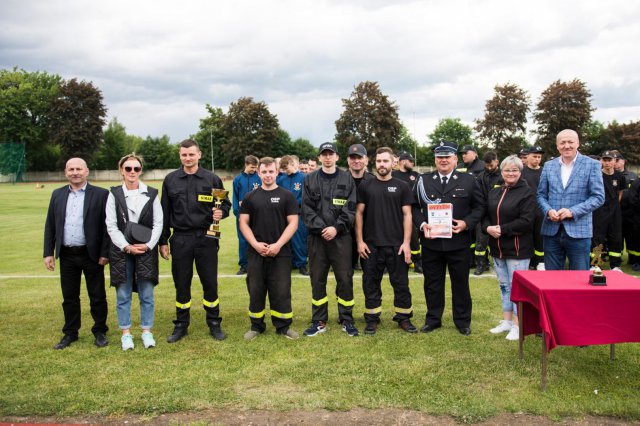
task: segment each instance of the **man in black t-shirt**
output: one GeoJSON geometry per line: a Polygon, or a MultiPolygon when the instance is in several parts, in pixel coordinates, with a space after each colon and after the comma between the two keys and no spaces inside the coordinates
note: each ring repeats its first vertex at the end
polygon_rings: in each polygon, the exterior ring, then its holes
{"type": "MultiPolygon", "coordinates": [[[[348,166],[348,170],[355,183],[356,189],[364,181],[371,179],[375,179],[374,175],[367,171],[368,161],[369,161],[366,148],[361,144],[353,144],[348,149],[347,162],[348,166]]],[[[351,227],[352,249],[353,270],[362,270],[361,264],[362,262],[357,250],[357,244],[355,234],[355,227],[351,227]]]]}
{"type": "MultiPolygon", "coordinates": [[[[541,162],[544,151],[540,146],[534,146],[527,151],[527,160],[522,171],[521,176],[533,190],[534,194],[537,193],[537,189],[541,178],[542,169],[541,162]]],[[[541,233],[541,229],[544,216],[540,209],[536,209],[536,214],[534,224],[534,256],[530,262],[529,269],[545,270],[544,259],[543,239],[541,233]]]]}
{"type": "Polygon", "coordinates": [[[376,151],[376,161],[377,179],[364,182],[357,189],[356,234],[359,255],[365,259],[363,271],[363,287],[365,298],[365,314],[366,326],[364,330],[365,334],[375,334],[379,323],[382,309],[381,281],[386,267],[394,291],[394,301],[395,315],[393,319],[404,330],[411,333],[418,332],[410,320],[413,315],[411,296],[408,283],[408,266],[411,262],[410,240],[412,231],[411,210],[413,195],[407,184],[391,175],[393,156],[392,149],[383,146],[376,151]]]}
{"type": "Polygon", "coordinates": [[[601,244],[606,247],[611,269],[621,272],[623,242],[622,237],[622,221],[620,204],[620,200],[622,192],[626,187],[626,181],[624,175],[620,172],[614,169],[616,155],[611,151],[604,151],[601,156],[601,160],[604,186],[605,192],[605,199],[604,204],[593,212],[593,227],[592,250],[596,247],[601,244]]]}
{"type": "MultiPolygon", "coordinates": [[[[397,178],[405,182],[412,190],[419,176],[419,173],[413,170],[415,160],[412,155],[406,152],[402,152],[399,156],[399,169],[392,172],[392,177],[397,178]]],[[[422,274],[421,247],[419,237],[419,232],[417,228],[413,227],[410,244],[412,256],[412,263],[410,266],[417,273],[422,274]]]]}
{"type": "Polygon", "coordinates": [[[266,330],[264,318],[266,313],[265,300],[268,293],[272,323],[278,333],[290,339],[297,339],[299,334],[290,328],[292,321],[291,292],[291,250],[288,243],[297,229],[298,221],[298,205],[294,195],[290,192],[277,186],[275,182],[278,173],[274,159],[267,157],[260,159],[259,172],[263,185],[246,195],[240,208],[240,229],[249,244],[247,271],[247,285],[249,292],[249,315],[251,319],[251,328],[243,337],[250,341],[266,330]]]}

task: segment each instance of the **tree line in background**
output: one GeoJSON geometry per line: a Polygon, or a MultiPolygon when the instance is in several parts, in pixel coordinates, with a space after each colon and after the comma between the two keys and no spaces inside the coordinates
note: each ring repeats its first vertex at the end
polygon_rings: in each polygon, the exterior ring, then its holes
{"type": "MultiPolygon", "coordinates": [[[[500,158],[535,144],[542,146],[548,155],[555,155],[555,134],[568,127],[575,130],[581,135],[581,153],[598,154],[606,149],[620,149],[631,163],[640,164],[640,120],[623,124],[613,121],[607,124],[592,120],[591,94],[583,81],[575,79],[568,82],[556,81],[543,91],[533,112],[528,92],[513,83],[495,86],[493,97],[485,102],[484,116],[476,120],[473,129],[458,118],[449,117],[441,119],[424,144],[417,141],[399,119],[398,106],[382,92],[377,82],[366,81],[358,84],[348,98],[342,99],[343,111],[335,123],[336,139],[344,166],[348,145],[362,143],[372,155],[378,147],[388,146],[397,151],[407,151],[417,156],[417,164],[433,164],[432,145],[444,139],[462,144],[473,144],[482,150],[495,150],[500,158]],[[527,138],[528,118],[531,114],[536,125],[531,142],[527,138]]],[[[67,158],[75,156],[86,158],[91,169],[113,169],[123,154],[134,151],[144,156],[147,169],[179,167],[176,141],[170,141],[167,135],[142,137],[128,134],[124,125],[115,118],[105,127],[106,110],[100,90],[90,82],[69,80],[44,72],[29,72],[15,68],[10,70],[0,70],[0,143],[17,143],[26,146],[26,168],[33,171],[59,170],[67,158]]],[[[206,117],[200,119],[197,134],[189,136],[199,141],[203,154],[202,164],[209,168],[242,169],[244,156],[250,153],[258,156],[294,154],[302,158],[314,158],[317,154],[316,149],[308,140],[301,138],[294,139],[280,127],[277,116],[270,112],[267,103],[244,96],[229,105],[226,114],[221,108],[206,104],[206,117]]]]}

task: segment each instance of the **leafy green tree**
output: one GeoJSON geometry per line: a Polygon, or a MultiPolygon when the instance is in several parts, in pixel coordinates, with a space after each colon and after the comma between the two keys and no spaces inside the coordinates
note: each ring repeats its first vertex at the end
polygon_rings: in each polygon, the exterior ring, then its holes
{"type": "Polygon", "coordinates": [[[222,122],[222,129],[227,142],[223,145],[223,153],[227,168],[239,169],[243,167],[245,155],[252,154],[259,157],[273,154],[273,146],[281,142],[282,135],[279,131],[279,125],[277,117],[269,112],[266,102],[256,102],[250,97],[243,97],[231,103],[229,109],[222,122]]]}
{"type": "Polygon", "coordinates": [[[298,138],[293,140],[291,144],[291,148],[290,153],[297,156],[302,159],[316,158],[318,148],[312,145],[310,141],[306,139],[302,138],[298,138]]]}
{"type": "MultiPolygon", "coordinates": [[[[590,120],[582,127],[582,134],[583,134],[579,149],[582,154],[591,155],[598,155],[605,149],[606,143],[604,140],[604,136],[607,129],[603,123],[597,120],[590,120]]],[[[617,122],[615,120],[609,125],[617,126],[617,122]]]]}
{"type": "Polygon", "coordinates": [[[118,162],[127,153],[127,136],[125,127],[120,123],[116,117],[108,123],[107,127],[104,131],[103,138],[104,142],[96,154],[92,163],[88,163],[90,168],[100,170],[110,170],[115,169],[118,162]]]}
{"type": "Polygon", "coordinates": [[[90,82],[83,81],[79,82],[74,78],[62,84],[58,93],[51,102],[49,113],[49,134],[51,142],[61,147],[61,156],[59,160],[61,167],[70,157],[81,157],[90,163],[103,142],[103,127],[105,123],[106,109],[104,105],[101,91],[90,82]]]}
{"type": "Polygon", "coordinates": [[[395,149],[395,153],[403,152],[407,152],[414,155],[417,148],[418,143],[416,139],[409,133],[409,131],[403,123],[401,126],[399,139],[395,149]]]}
{"type": "Polygon", "coordinates": [[[0,142],[24,143],[26,147],[26,156],[27,170],[56,170],[56,161],[59,155],[59,148],[49,143],[48,130],[49,109],[52,100],[57,94],[62,80],[61,76],[40,72],[29,72],[15,68],[11,70],[0,70],[0,142]]]}
{"type": "Polygon", "coordinates": [[[172,169],[180,167],[180,162],[178,150],[178,145],[170,144],[168,135],[164,135],[161,137],[153,137],[149,136],[138,146],[138,153],[143,156],[146,169],[172,169]]]}
{"type": "Polygon", "coordinates": [[[339,150],[342,165],[346,160],[345,155],[349,146],[358,143],[364,145],[369,153],[374,153],[378,147],[386,146],[396,150],[401,136],[401,125],[398,114],[398,107],[385,95],[381,91],[377,82],[363,81],[355,87],[349,98],[342,99],[344,109],[339,118],[335,123],[337,132],[335,136],[339,150]]]}
{"type": "Polygon", "coordinates": [[[475,129],[478,133],[479,137],[487,142],[486,147],[493,149],[497,154],[499,158],[504,158],[510,154],[517,153],[524,147],[523,142],[526,131],[527,115],[530,109],[530,99],[526,91],[514,84],[508,83],[504,85],[496,85],[494,89],[494,96],[486,102],[484,118],[476,120],[475,129]]]}
{"type": "Polygon", "coordinates": [[[583,128],[591,120],[591,113],[596,109],[591,106],[591,94],[585,83],[577,79],[568,82],[556,81],[543,91],[534,113],[534,118],[538,126],[536,132],[538,136],[537,143],[544,148],[547,156],[551,153],[556,153],[555,138],[560,131],[566,129],[575,130],[583,141],[583,128]]]}
{"type": "Polygon", "coordinates": [[[428,134],[428,138],[433,146],[443,140],[451,141],[456,143],[461,147],[468,144],[473,144],[472,133],[471,127],[462,123],[460,118],[444,118],[439,121],[432,133],[428,134]]]}
{"type": "Polygon", "coordinates": [[[210,104],[206,104],[206,109],[209,115],[200,120],[199,130],[193,137],[199,144],[202,154],[200,164],[207,169],[224,168],[230,167],[226,162],[224,151],[224,145],[227,140],[222,127],[225,116],[221,108],[211,106],[210,104]]]}

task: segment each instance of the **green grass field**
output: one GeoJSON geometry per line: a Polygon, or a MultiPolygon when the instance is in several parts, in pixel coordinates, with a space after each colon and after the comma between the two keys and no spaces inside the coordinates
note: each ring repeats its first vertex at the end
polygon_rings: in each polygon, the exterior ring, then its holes
{"type": "MultiPolygon", "coordinates": [[[[640,421],[640,345],[618,344],[616,361],[610,362],[608,345],[584,348],[560,347],[550,353],[548,391],[539,392],[540,358],[540,339],[533,337],[526,338],[524,360],[517,359],[517,344],[487,332],[501,317],[498,285],[494,277],[471,278],[474,309],[471,337],[461,336],[452,324],[450,310],[446,311],[442,329],[430,334],[406,335],[392,321],[392,291],[387,281],[383,287],[384,308],[382,328],[375,336],[347,337],[335,322],[336,306],[331,303],[329,331],[321,336],[290,341],[275,335],[269,321],[267,333],[252,342],[245,342],[242,336],[249,326],[247,313],[248,298],[243,277],[236,277],[237,243],[233,217],[223,221],[223,237],[220,255],[220,303],[227,340],[218,343],[210,337],[198,302],[202,297],[198,280],[194,278],[192,320],[189,337],[171,346],[165,340],[173,327],[174,291],[168,262],[161,260],[161,283],[156,289],[156,349],[143,350],[137,330],[135,351],[121,351],[114,306],[116,290],[108,288],[110,345],[103,349],[94,348],[86,291],[82,291],[83,323],[79,340],[63,352],[51,349],[60,338],[63,320],[58,272],[47,272],[42,261],[43,226],[51,191],[61,184],[49,184],[37,191],[34,184],[0,185],[0,292],[1,338],[0,416],[111,416],[125,414],[157,415],[161,413],[209,409],[248,410],[348,410],[355,407],[413,409],[434,415],[449,415],[461,421],[479,421],[503,413],[530,413],[556,419],[589,415],[609,416],[640,421]]],[[[307,326],[311,314],[309,279],[293,273],[294,328],[300,332],[307,326]]],[[[425,307],[421,276],[410,272],[416,326],[423,323],[425,307]]],[[[354,277],[357,326],[363,329],[363,302],[360,273],[354,277]]],[[[136,325],[140,318],[134,302],[133,320],[136,325]]],[[[330,280],[330,295],[334,290],[335,281],[330,280]]]]}

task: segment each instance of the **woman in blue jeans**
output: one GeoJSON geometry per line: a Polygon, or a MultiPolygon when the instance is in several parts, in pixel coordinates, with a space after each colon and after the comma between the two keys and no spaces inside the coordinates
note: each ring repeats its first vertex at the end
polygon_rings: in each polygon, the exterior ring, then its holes
{"type": "Polygon", "coordinates": [[[489,331],[495,334],[507,332],[506,340],[518,340],[519,334],[516,306],[510,299],[512,280],[514,271],[528,269],[530,259],[533,255],[533,227],[535,216],[536,204],[535,195],[532,190],[521,177],[523,166],[522,162],[517,156],[513,155],[504,159],[500,165],[501,174],[504,184],[489,191],[487,202],[487,213],[483,221],[482,230],[490,236],[489,245],[501,292],[502,308],[504,319],[494,328],[489,331]]]}
{"type": "Polygon", "coordinates": [[[141,325],[142,331],[141,338],[145,348],[154,348],[156,344],[151,330],[154,322],[154,286],[158,284],[158,251],[157,244],[161,234],[163,225],[163,214],[157,190],[147,186],[139,180],[142,169],[142,158],[134,154],[129,154],[119,161],[119,170],[123,177],[123,185],[112,187],[107,201],[106,214],[106,227],[112,242],[109,254],[111,285],[116,287],[116,310],[119,327],[122,332],[121,342],[123,350],[134,349],[134,342],[131,333],[131,310],[132,292],[138,292],[140,304],[141,325]],[[131,226],[128,222],[151,229],[150,238],[146,241],[140,241],[135,238],[142,238],[139,232],[130,232],[131,226]]]}

